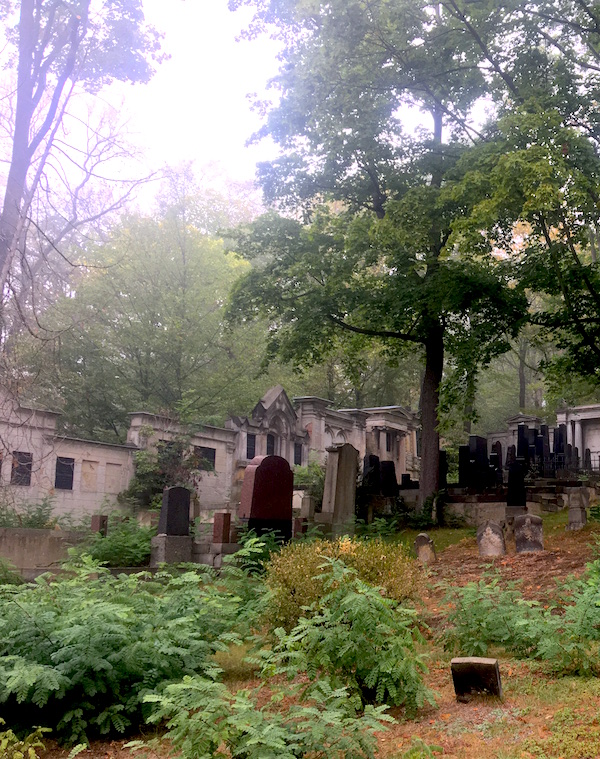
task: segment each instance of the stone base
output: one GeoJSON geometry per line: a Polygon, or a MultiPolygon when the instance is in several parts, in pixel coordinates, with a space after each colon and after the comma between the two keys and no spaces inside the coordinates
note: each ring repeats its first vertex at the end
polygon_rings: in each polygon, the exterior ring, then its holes
{"type": "Polygon", "coordinates": [[[192,554],[193,538],[189,536],[178,536],[161,534],[154,537],[151,542],[151,553],[150,566],[155,567],[163,563],[171,564],[188,562],[192,562],[192,554]]]}

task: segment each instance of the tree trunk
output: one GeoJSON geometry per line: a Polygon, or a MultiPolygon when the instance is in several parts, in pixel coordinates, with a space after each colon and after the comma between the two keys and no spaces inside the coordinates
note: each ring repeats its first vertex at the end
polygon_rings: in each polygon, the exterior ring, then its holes
{"type": "Polygon", "coordinates": [[[443,373],[443,359],[444,355],[443,328],[437,324],[432,330],[425,344],[426,356],[425,371],[421,391],[421,422],[422,426],[419,503],[421,509],[426,499],[436,493],[439,488],[439,447],[438,414],[439,390],[443,373]]]}
{"type": "Polygon", "coordinates": [[[518,368],[519,386],[519,408],[522,412],[525,408],[526,402],[526,388],[527,384],[526,379],[526,365],[527,349],[528,345],[526,340],[521,340],[519,346],[519,364],[518,368]]]}

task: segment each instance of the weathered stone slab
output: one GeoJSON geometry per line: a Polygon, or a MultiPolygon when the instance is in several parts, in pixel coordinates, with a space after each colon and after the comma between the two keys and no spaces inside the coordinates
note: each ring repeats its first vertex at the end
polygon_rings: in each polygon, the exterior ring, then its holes
{"type": "Polygon", "coordinates": [[[516,553],[543,551],[543,523],[541,517],[530,514],[527,514],[515,517],[514,524],[514,529],[516,548],[516,553]]]}
{"type": "Polygon", "coordinates": [[[433,541],[427,533],[420,533],[416,538],[414,543],[417,559],[423,564],[425,565],[436,562],[437,558],[433,541]]]}
{"type": "Polygon", "coordinates": [[[160,534],[152,538],[151,545],[151,555],[150,566],[155,567],[163,563],[172,564],[192,561],[192,556],[193,538],[189,536],[160,534]]]}
{"type": "Polygon", "coordinates": [[[503,529],[499,524],[488,520],[477,529],[477,542],[480,556],[485,558],[490,557],[504,556],[506,553],[506,548],[503,529]]]}
{"type": "Polygon", "coordinates": [[[319,521],[332,525],[332,529],[335,534],[341,526],[352,529],[355,514],[356,480],[358,464],[358,451],[351,445],[346,443],[342,445],[333,446],[327,449],[328,456],[326,470],[322,511],[319,521]]]}
{"type": "Polygon", "coordinates": [[[451,670],[457,701],[468,701],[473,694],[485,694],[502,698],[502,688],[499,667],[497,659],[478,657],[459,657],[451,660],[451,670]]]}

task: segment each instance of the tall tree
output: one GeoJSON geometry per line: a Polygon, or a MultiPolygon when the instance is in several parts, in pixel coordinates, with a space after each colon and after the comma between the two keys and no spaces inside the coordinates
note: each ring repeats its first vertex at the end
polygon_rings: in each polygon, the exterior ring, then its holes
{"type": "Polygon", "coordinates": [[[411,343],[423,349],[425,366],[421,391],[421,499],[438,489],[439,463],[439,406],[444,367],[457,383],[473,382],[477,368],[505,349],[527,313],[523,294],[512,285],[506,263],[492,255],[497,243],[490,236],[466,246],[460,226],[482,199],[467,160],[472,145],[483,138],[471,114],[483,94],[517,97],[511,57],[499,41],[516,22],[511,14],[488,3],[338,0],[325,4],[288,0],[240,0],[229,5],[249,4],[256,8],[254,30],[269,29],[283,41],[282,68],[274,81],[281,100],[269,110],[261,135],[270,135],[282,146],[283,157],[259,169],[267,199],[302,216],[303,222],[269,216],[236,236],[237,249],[256,263],[235,293],[231,310],[243,316],[261,313],[272,319],[272,349],[286,356],[320,356],[337,328],[398,344],[411,343]],[[410,104],[430,115],[431,129],[413,138],[403,132],[401,113],[410,104]]]}
{"type": "MultiPolygon", "coordinates": [[[[2,20],[7,30],[5,54],[9,63],[16,67],[16,84],[11,105],[11,154],[0,214],[0,288],[4,292],[13,260],[18,251],[23,252],[34,199],[43,182],[50,157],[56,149],[65,152],[58,142],[61,128],[70,100],[78,85],[95,92],[114,79],[133,82],[145,82],[151,77],[154,62],[160,59],[159,37],[156,32],[145,24],[140,0],[103,0],[99,5],[87,0],[21,0],[2,4],[2,20]]],[[[87,155],[82,145],[83,162],[87,155]]]]}

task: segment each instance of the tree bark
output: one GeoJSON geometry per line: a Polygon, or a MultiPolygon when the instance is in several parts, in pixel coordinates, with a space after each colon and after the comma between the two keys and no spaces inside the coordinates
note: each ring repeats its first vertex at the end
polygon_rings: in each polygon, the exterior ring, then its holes
{"type": "Polygon", "coordinates": [[[438,324],[433,327],[425,343],[426,360],[425,369],[421,391],[421,424],[422,428],[421,443],[421,455],[419,497],[419,509],[421,509],[426,499],[436,493],[439,488],[439,443],[438,418],[439,390],[443,374],[444,343],[443,327],[438,324]]]}

